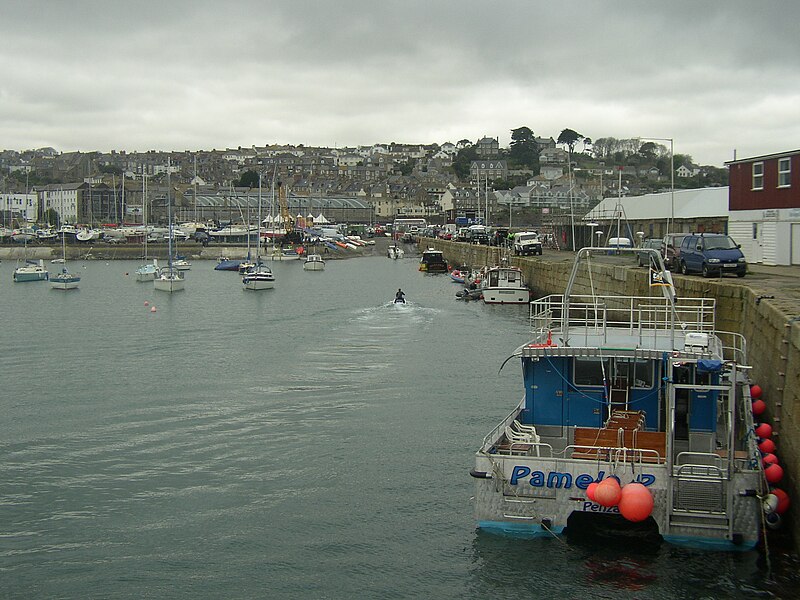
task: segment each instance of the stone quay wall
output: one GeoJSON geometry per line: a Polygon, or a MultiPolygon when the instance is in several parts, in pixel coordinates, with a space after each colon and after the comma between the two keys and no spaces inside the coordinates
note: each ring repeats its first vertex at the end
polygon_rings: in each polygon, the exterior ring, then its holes
{"type": "MultiPolygon", "coordinates": [[[[800,306],[800,289],[795,278],[791,287],[784,282],[750,284],[746,279],[673,275],[677,297],[707,297],[716,299],[716,326],[718,330],[741,334],[745,339],[751,380],[762,388],[767,410],[759,419],[771,423],[774,429],[773,439],[777,447],[776,454],[785,470],[784,479],[777,485],[788,493],[794,506],[784,517],[786,525],[791,528],[795,540],[800,540],[800,518],[791,518],[800,508],[800,381],[800,317],[795,316],[800,306]],[[777,293],[763,295],[773,290],[777,293]]],[[[574,258],[573,252],[546,251],[543,257],[509,257],[509,263],[521,269],[535,297],[563,293],[570,277],[574,258]]],[[[607,257],[607,262],[597,261],[593,264],[592,285],[597,295],[651,296],[647,270],[635,267],[629,254],[625,257],[607,257]]],[[[473,267],[499,264],[500,248],[426,239],[424,245],[442,250],[451,265],[466,265],[473,267]]],[[[581,293],[589,293],[591,287],[585,275],[576,277],[575,289],[581,293]]]]}

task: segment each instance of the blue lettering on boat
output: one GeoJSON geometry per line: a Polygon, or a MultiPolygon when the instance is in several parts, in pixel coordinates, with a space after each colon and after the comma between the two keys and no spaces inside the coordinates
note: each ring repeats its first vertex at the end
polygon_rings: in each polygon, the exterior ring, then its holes
{"type": "MultiPolygon", "coordinates": [[[[509,482],[511,486],[526,481],[531,487],[541,487],[570,489],[574,486],[585,491],[592,482],[601,482],[605,477],[605,471],[600,471],[595,475],[584,473],[574,476],[567,472],[551,471],[546,473],[542,471],[532,471],[530,467],[523,465],[514,465],[509,482]]],[[[655,475],[642,473],[633,480],[646,486],[651,486],[656,480],[655,475]]]]}

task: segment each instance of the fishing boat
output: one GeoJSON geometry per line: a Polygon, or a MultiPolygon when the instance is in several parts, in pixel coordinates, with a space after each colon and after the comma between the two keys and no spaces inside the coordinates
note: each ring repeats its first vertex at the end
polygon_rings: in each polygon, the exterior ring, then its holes
{"type": "Polygon", "coordinates": [[[324,270],[325,266],[325,262],[320,254],[310,254],[306,256],[303,266],[304,270],[311,271],[320,271],[324,270]]]}
{"type": "Polygon", "coordinates": [[[17,267],[13,273],[13,282],[19,282],[45,281],[49,279],[49,274],[42,259],[36,260],[26,259],[22,265],[17,267]]]}
{"type": "Polygon", "coordinates": [[[498,266],[488,269],[481,279],[481,294],[485,304],[522,304],[530,302],[530,293],[520,269],[516,267],[498,266]]]}
{"type": "Polygon", "coordinates": [[[484,437],[470,474],[475,480],[475,515],[479,528],[529,536],[568,535],[593,528],[603,533],[723,549],[751,549],[759,542],[764,519],[772,514],[758,439],[771,433],[754,427],[745,339],[739,334],[716,330],[714,298],[675,298],[670,276],[658,251],[648,250],[653,261],[649,276],[650,297],[598,295],[591,277],[592,255],[606,254],[610,248],[580,248],[564,294],[544,297],[530,303],[531,340],[512,354],[521,361],[524,389],[520,403],[484,437]]]}
{"type": "Polygon", "coordinates": [[[395,244],[393,244],[387,247],[387,256],[392,259],[399,259],[404,257],[404,250],[395,244]]]}
{"type": "Polygon", "coordinates": [[[62,253],[61,262],[63,266],[60,272],[48,278],[53,289],[66,290],[77,289],[81,278],[77,273],[70,272],[67,266],[66,255],[66,244],[63,234],[61,238],[62,253]]]}
{"type": "Polygon", "coordinates": [[[168,238],[168,259],[167,266],[159,269],[153,280],[155,290],[170,292],[170,293],[185,290],[185,276],[173,263],[173,227],[171,201],[169,192],[171,188],[169,169],[169,161],[168,159],[167,180],[167,199],[169,230],[168,238]]]}
{"type": "Polygon", "coordinates": [[[275,282],[274,274],[271,269],[260,260],[260,244],[262,200],[261,191],[261,178],[259,175],[258,219],[259,220],[257,240],[259,240],[255,247],[255,259],[253,265],[246,269],[242,276],[242,283],[245,290],[251,290],[256,291],[268,289],[273,289],[275,282]]]}
{"type": "Polygon", "coordinates": [[[422,252],[421,258],[420,258],[419,271],[434,273],[446,273],[449,271],[449,267],[441,251],[430,248],[422,252]]]}

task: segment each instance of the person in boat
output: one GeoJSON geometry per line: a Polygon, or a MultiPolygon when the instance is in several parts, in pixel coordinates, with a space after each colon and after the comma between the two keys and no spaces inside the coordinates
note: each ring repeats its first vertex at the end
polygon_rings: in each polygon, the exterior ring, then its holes
{"type": "Polygon", "coordinates": [[[395,303],[405,303],[404,293],[400,287],[396,293],[395,299],[395,303]]]}

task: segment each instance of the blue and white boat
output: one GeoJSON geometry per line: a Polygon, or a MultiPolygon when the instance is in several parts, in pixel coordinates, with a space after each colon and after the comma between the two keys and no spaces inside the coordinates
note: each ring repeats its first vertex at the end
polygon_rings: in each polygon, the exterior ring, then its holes
{"type": "Polygon", "coordinates": [[[651,249],[650,296],[636,297],[597,294],[588,269],[610,248],[584,248],[579,251],[564,295],[552,295],[531,302],[530,317],[533,339],[513,352],[521,362],[524,387],[522,400],[484,439],[474,458],[475,514],[479,528],[529,536],[567,535],[593,528],[606,534],[638,535],[678,543],[724,549],[752,549],[759,541],[764,521],[776,520],[753,422],[745,340],[741,335],[716,330],[714,298],[675,298],[671,278],[658,252],[651,249]]]}
{"type": "Polygon", "coordinates": [[[81,276],[68,270],[66,266],[64,266],[62,271],[50,277],[49,280],[52,288],[55,289],[66,290],[77,289],[81,280],[81,276]]]}

